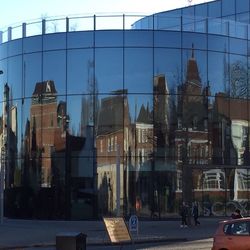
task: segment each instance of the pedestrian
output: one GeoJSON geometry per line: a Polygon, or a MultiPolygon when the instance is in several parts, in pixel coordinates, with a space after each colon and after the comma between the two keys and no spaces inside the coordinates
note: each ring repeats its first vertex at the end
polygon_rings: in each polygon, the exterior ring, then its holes
{"type": "Polygon", "coordinates": [[[243,218],[243,215],[242,217],[240,209],[237,209],[231,214],[231,218],[234,219],[243,218]]]}
{"type": "Polygon", "coordinates": [[[188,208],[185,202],[183,200],[182,205],[180,211],[181,219],[181,223],[180,227],[183,228],[187,227],[187,222],[188,208]]]}
{"type": "Polygon", "coordinates": [[[194,221],[195,226],[200,225],[200,222],[198,220],[199,214],[198,205],[196,201],[194,201],[192,205],[192,214],[194,221]]]}

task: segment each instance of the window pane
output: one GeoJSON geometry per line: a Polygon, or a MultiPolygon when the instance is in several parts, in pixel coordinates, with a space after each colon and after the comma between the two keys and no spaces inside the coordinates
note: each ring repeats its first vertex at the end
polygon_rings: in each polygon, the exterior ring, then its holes
{"type": "Polygon", "coordinates": [[[70,48],[89,48],[93,47],[94,41],[94,32],[90,32],[84,31],[86,32],[69,32],[67,35],[67,47],[70,48]]]}
{"type": "Polygon", "coordinates": [[[96,88],[96,92],[103,93],[109,93],[113,91],[122,90],[123,88],[123,50],[121,49],[96,49],[95,52],[95,76],[96,88]]]}
{"type": "Polygon", "coordinates": [[[121,47],[123,44],[123,31],[97,31],[95,37],[95,46],[98,47],[115,47],[113,46],[121,47]]]}
{"type": "Polygon", "coordinates": [[[177,87],[181,82],[181,55],[180,50],[170,49],[162,49],[158,48],[160,49],[155,49],[154,57],[155,65],[154,63],[155,69],[154,68],[155,76],[155,77],[159,76],[164,77],[164,82],[165,82],[168,93],[176,93],[177,87]]]}
{"type": "Polygon", "coordinates": [[[235,14],[235,0],[222,0],[222,16],[226,16],[230,15],[235,14]]]}
{"type": "Polygon", "coordinates": [[[46,50],[64,49],[66,48],[66,33],[60,33],[56,34],[51,34],[43,36],[43,49],[46,50]],[[59,40],[60,42],[60,43],[58,42],[59,40]]]}
{"type": "Polygon", "coordinates": [[[124,88],[128,90],[129,93],[152,93],[153,83],[153,57],[152,59],[153,54],[152,49],[138,49],[140,48],[135,49],[131,48],[132,49],[125,49],[125,62],[124,69],[125,73],[124,84],[124,88]]]}
{"type": "Polygon", "coordinates": [[[93,50],[91,49],[75,49],[73,50],[68,50],[67,59],[67,93],[70,94],[94,93],[95,88],[94,73],[94,69],[93,50]]]}
{"type": "Polygon", "coordinates": [[[44,52],[43,59],[43,80],[45,81],[49,80],[54,81],[54,82],[56,86],[56,90],[58,95],[65,95],[66,93],[66,55],[65,51],[52,51],[50,52],[44,52]]]}
{"type": "Polygon", "coordinates": [[[155,31],[154,34],[154,46],[157,47],[162,47],[169,48],[167,47],[176,48],[180,48],[181,46],[181,34],[177,32],[168,32],[164,31],[164,32],[159,31],[155,31]],[[171,40],[170,38],[171,36],[171,40]]]}
{"type": "Polygon", "coordinates": [[[125,42],[125,46],[127,47],[131,46],[142,47],[152,47],[153,45],[153,32],[147,31],[141,31],[136,30],[132,31],[125,31],[125,38],[124,36],[125,42]]]}

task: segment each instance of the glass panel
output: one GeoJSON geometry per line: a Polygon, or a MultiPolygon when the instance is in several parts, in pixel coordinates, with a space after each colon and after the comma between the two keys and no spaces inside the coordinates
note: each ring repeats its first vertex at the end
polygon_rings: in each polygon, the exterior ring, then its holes
{"type": "Polygon", "coordinates": [[[24,84],[23,88],[24,90],[24,96],[29,97],[31,97],[33,93],[35,84],[42,81],[42,71],[41,73],[42,65],[42,54],[40,53],[35,53],[31,54],[28,54],[24,55],[23,64],[24,84]]]}
{"type": "Polygon", "coordinates": [[[157,14],[155,17],[154,22],[155,30],[171,30],[180,31],[181,29],[181,17],[177,13],[176,16],[174,12],[172,12],[168,14],[167,13],[157,14]]]}
{"type": "Polygon", "coordinates": [[[249,11],[249,0],[241,0],[239,1],[235,1],[236,3],[236,13],[239,13],[249,11]]]}
{"type": "Polygon", "coordinates": [[[211,17],[221,17],[221,1],[214,1],[216,2],[211,2],[207,5],[208,7],[208,16],[211,17]]]}
{"type": "Polygon", "coordinates": [[[54,83],[55,89],[58,95],[65,95],[66,93],[66,55],[65,51],[53,51],[51,52],[44,52],[43,59],[43,80],[46,81],[53,81],[54,83]]]}
{"type": "MultiPolygon", "coordinates": [[[[205,215],[209,215],[207,210],[204,209],[203,202],[203,193],[202,180],[202,176],[203,172],[202,169],[193,169],[192,172],[192,178],[194,194],[194,201],[198,202],[197,203],[198,209],[198,216],[202,215],[207,216],[205,215]]],[[[194,205],[193,203],[192,205],[194,205]]]]}
{"type": "Polygon", "coordinates": [[[2,45],[1,43],[0,50],[0,59],[2,59],[7,58],[8,52],[8,43],[3,43],[2,45]]]}
{"type": "Polygon", "coordinates": [[[222,0],[222,16],[226,16],[230,15],[235,14],[235,0],[222,0]]]}
{"type": "Polygon", "coordinates": [[[181,55],[180,50],[170,49],[155,49],[154,56],[155,56],[154,61],[154,67],[155,77],[159,77],[164,78],[164,80],[166,87],[166,91],[168,91],[168,93],[175,94],[177,89],[177,87],[181,82],[181,55]]]}
{"type": "Polygon", "coordinates": [[[180,48],[181,46],[181,34],[178,32],[155,31],[154,34],[154,46],[157,47],[165,47],[165,48],[169,47],[174,48],[180,48]],[[170,38],[171,36],[171,40],[170,38]]]}
{"type": "Polygon", "coordinates": [[[33,36],[35,37],[24,38],[23,41],[23,49],[24,53],[28,53],[41,51],[42,49],[42,36],[33,36]]]}
{"type": "MultiPolygon", "coordinates": [[[[153,142],[153,125],[152,116],[153,118],[152,104],[153,100],[151,95],[129,95],[128,97],[129,117],[131,117],[131,128],[125,128],[124,139],[124,161],[126,164],[126,168],[129,173],[127,181],[127,185],[132,184],[132,186],[128,186],[127,210],[130,211],[136,209],[137,214],[148,216],[153,213],[158,211],[151,211],[153,208],[151,203],[152,199],[152,193],[149,189],[153,191],[153,182],[157,180],[151,181],[150,178],[152,175],[152,164],[153,142]]],[[[124,120],[128,122],[128,119],[124,120]]]]}
{"type": "Polygon", "coordinates": [[[95,52],[95,76],[96,88],[96,92],[103,93],[108,93],[114,91],[118,91],[123,89],[123,50],[121,49],[96,49],[95,52]]]}
{"type": "MultiPolygon", "coordinates": [[[[98,195],[99,201],[104,202],[100,212],[104,214],[111,213],[112,215],[115,211],[116,205],[116,195],[117,181],[119,181],[121,206],[123,206],[123,202],[128,195],[128,193],[123,186],[125,180],[125,184],[128,181],[124,178],[128,178],[122,160],[123,156],[128,149],[125,145],[129,137],[129,115],[127,99],[126,95],[119,94],[117,95],[110,95],[106,96],[102,95],[99,96],[99,109],[96,126],[95,128],[96,132],[97,164],[98,182],[98,195]],[[123,142],[126,137],[125,143],[123,142]]],[[[129,169],[126,170],[129,174],[129,169]]]]}
{"type": "Polygon", "coordinates": [[[85,31],[87,32],[72,32],[67,33],[67,47],[70,48],[82,48],[87,47],[87,48],[95,46],[93,45],[94,43],[94,32],[89,32],[85,31]]]}
{"type": "Polygon", "coordinates": [[[185,32],[184,31],[182,40],[183,46],[181,47],[186,48],[190,48],[195,47],[195,49],[203,49],[203,50],[207,49],[207,38],[205,34],[200,34],[188,33],[185,32]]]}
{"type": "Polygon", "coordinates": [[[229,35],[233,37],[243,38],[247,38],[247,32],[248,26],[245,24],[237,23],[233,22],[229,22],[229,35]]]}
{"type": "Polygon", "coordinates": [[[242,22],[248,24],[249,22],[249,12],[245,12],[247,13],[237,14],[236,17],[236,21],[238,22],[242,22]]]}
{"type": "MultiPolygon", "coordinates": [[[[71,181],[70,188],[72,192],[71,202],[72,210],[72,218],[79,219],[89,218],[93,217],[94,198],[95,190],[93,180],[94,180],[93,176],[96,176],[95,154],[94,141],[93,116],[93,108],[90,103],[93,103],[93,95],[79,96],[67,96],[67,113],[61,112],[59,113],[65,115],[57,117],[58,125],[63,131],[66,125],[67,143],[68,148],[67,151],[67,155],[70,155],[70,171],[71,181]],[[78,211],[82,208],[88,210],[83,212],[78,211]]],[[[59,105],[61,111],[63,111],[63,107],[61,103],[59,105]]]]}
{"type": "Polygon", "coordinates": [[[245,40],[230,38],[230,52],[232,53],[246,55],[247,53],[247,41],[245,40]]]}
{"type": "Polygon", "coordinates": [[[129,93],[152,93],[153,85],[153,53],[152,49],[142,49],[138,48],[134,49],[133,48],[129,49],[125,49],[125,56],[124,54],[125,60],[124,70],[125,74],[124,83],[124,88],[128,90],[129,93]]]}
{"type": "Polygon", "coordinates": [[[208,16],[207,13],[207,4],[200,4],[196,6],[194,6],[195,10],[195,15],[197,19],[197,17],[201,17],[203,18],[208,16]]]}
{"type": "Polygon", "coordinates": [[[22,41],[20,40],[13,40],[15,41],[10,41],[8,44],[8,55],[9,57],[21,54],[22,52],[22,41]]]}
{"type": "Polygon", "coordinates": [[[188,6],[190,7],[183,8],[182,10],[182,14],[185,18],[185,16],[194,17],[194,6],[188,6]]]}
{"type": "Polygon", "coordinates": [[[95,33],[95,46],[98,47],[112,47],[116,46],[121,47],[123,44],[123,31],[99,31],[95,33]]]}
{"type": "Polygon", "coordinates": [[[204,215],[211,216],[209,215],[220,216],[224,216],[225,214],[225,173],[224,169],[223,169],[217,168],[219,169],[212,169],[204,170],[203,173],[201,180],[203,189],[203,197],[204,215]]]}
{"type": "Polygon", "coordinates": [[[182,27],[183,31],[188,31],[193,32],[195,29],[195,18],[192,16],[183,16],[182,21],[182,27]]]}
{"type": "Polygon", "coordinates": [[[187,81],[185,82],[191,81],[199,85],[199,92],[197,88],[197,92],[195,93],[202,96],[202,92],[201,88],[202,86],[206,87],[208,83],[207,74],[207,53],[204,51],[194,50],[196,49],[195,44],[192,50],[184,50],[182,51],[183,55],[182,57],[183,63],[183,81],[187,81]]]}
{"type": "Polygon", "coordinates": [[[125,31],[125,38],[124,36],[125,42],[125,46],[127,47],[131,46],[142,47],[152,47],[153,45],[153,32],[147,31],[141,31],[136,30],[132,31],[125,31]]]}
{"type": "Polygon", "coordinates": [[[66,33],[61,33],[59,34],[52,34],[43,36],[43,48],[46,52],[46,50],[65,49],[66,47],[66,33]],[[59,40],[60,42],[60,43],[58,42],[59,40]]]}
{"type": "Polygon", "coordinates": [[[71,94],[94,93],[95,89],[94,73],[93,50],[91,49],[76,49],[72,50],[68,50],[67,59],[67,94],[71,94]]]}
{"type": "Polygon", "coordinates": [[[16,56],[14,57],[10,57],[8,60],[8,74],[7,83],[10,89],[11,95],[10,93],[11,98],[15,98],[13,99],[19,98],[23,95],[22,84],[23,84],[22,79],[22,56],[16,56]]]}
{"type": "Polygon", "coordinates": [[[226,164],[228,165],[235,164],[235,156],[234,151],[231,140],[231,135],[230,112],[230,102],[228,97],[223,93],[217,93],[213,101],[211,97],[211,104],[213,104],[214,108],[213,121],[214,119],[213,132],[214,135],[212,140],[213,152],[213,160],[214,164],[226,164]]]}
{"type": "Polygon", "coordinates": [[[208,79],[210,84],[211,96],[215,96],[220,93],[224,93],[225,95],[229,95],[229,59],[227,54],[223,53],[209,52],[208,57],[208,79]]]}
{"type": "Polygon", "coordinates": [[[208,50],[224,52],[227,52],[229,47],[228,39],[226,36],[226,38],[222,36],[208,35],[208,50]]]}

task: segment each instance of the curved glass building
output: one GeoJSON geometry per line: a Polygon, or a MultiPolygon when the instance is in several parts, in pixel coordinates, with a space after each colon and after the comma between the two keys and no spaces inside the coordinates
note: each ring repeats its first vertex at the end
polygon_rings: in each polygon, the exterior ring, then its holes
{"type": "Polygon", "coordinates": [[[66,219],[82,219],[99,218],[106,215],[118,215],[127,216],[134,213],[141,217],[166,218],[178,215],[181,202],[186,201],[190,206],[194,200],[198,202],[201,216],[219,216],[230,215],[235,208],[240,208],[244,215],[250,215],[250,147],[249,46],[250,0],[219,0],[144,17],[124,16],[110,16],[74,17],[54,20],[49,19],[13,27],[1,32],[0,47],[1,93],[0,141],[2,184],[4,191],[4,216],[15,218],[66,219]]]}

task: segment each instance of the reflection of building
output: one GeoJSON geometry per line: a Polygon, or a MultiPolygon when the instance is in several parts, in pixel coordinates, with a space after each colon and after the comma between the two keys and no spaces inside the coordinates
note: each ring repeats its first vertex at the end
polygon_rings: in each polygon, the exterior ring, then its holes
{"type": "Polygon", "coordinates": [[[54,151],[58,151],[60,149],[65,148],[65,142],[66,138],[64,134],[66,128],[64,122],[65,115],[65,111],[60,108],[57,103],[57,92],[53,81],[45,81],[43,82],[36,83],[35,89],[32,96],[32,102],[30,110],[30,144],[31,152],[36,159],[39,158],[41,159],[40,165],[41,169],[41,186],[46,187],[50,187],[51,183],[51,174],[52,160],[51,156],[54,151]]]}
{"type": "Polygon", "coordinates": [[[5,84],[4,89],[3,113],[1,120],[0,151],[1,159],[1,163],[5,169],[5,187],[9,188],[14,185],[14,176],[16,167],[17,155],[17,107],[12,104],[12,100],[10,100],[10,90],[8,84],[5,84]]]}
{"type": "MultiPolygon", "coordinates": [[[[222,163],[237,166],[248,166],[250,161],[249,138],[249,116],[250,118],[249,106],[250,102],[245,99],[229,99],[226,95],[222,93],[217,93],[215,100],[215,105],[214,109],[216,113],[217,117],[216,134],[214,130],[214,137],[215,139],[213,143],[215,149],[217,149],[216,154],[216,161],[222,163]]],[[[249,174],[247,169],[236,168],[231,170],[231,175],[229,181],[234,189],[233,199],[246,199],[248,194],[246,193],[250,190],[248,188],[249,182],[249,174]]]]}
{"type": "MultiPolygon", "coordinates": [[[[7,109],[1,109],[1,140],[8,137],[7,154],[10,158],[6,181],[8,208],[11,216],[31,218],[90,218],[115,213],[119,205],[121,214],[128,215],[140,204],[140,216],[155,216],[164,217],[177,215],[182,200],[198,200],[200,207],[210,204],[221,204],[221,214],[225,212],[227,202],[249,201],[249,167],[250,163],[249,114],[248,48],[249,0],[217,0],[211,2],[147,16],[135,22],[132,26],[133,30],[98,30],[98,25],[92,30],[70,32],[69,24],[75,22],[74,17],[65,20],[65,32],[46,34],[46,19],[42,23],[43,33],[29,38],[29,25],[23,23],[21,35],[25,36],[12,42],[12,29],[8,29],[8,35],[0,33],[0,64],[5,70],[11,92],[7,109]],[[18,172],[21,168],[22,181],[18,181],[18,172]],[[51,80],[39,82],[43,79],[53,79],[57,85],[51,80]],[[16,178],[12,181],[14,169],[16,178]],[[97,204],[96,193],[99,199],[97,204]]],[[[121,23],[127,23],[126,16],[121,16],[121,23]]],[[[99,17],[93,17],[93,23],[99,23],[99,17]]],[[[245,213],[250,214],[249,207],[245,213]]]]}
{"type": "MultiPolygon", "coordinates": [[[[123,154],[128,154],[130,141],[130,122],[128,102],[127,100],[126,93],[118,90],[114,92],[114,96],[107,97],[102,99],[99,113],[96,143],[97,150],[98,182],[98,187],[102,187],[99,193],[99,202],[107,199],[111,200],[107,204],[109,208],[100,208],[103,210],[107,210],[114,213],[116,199],[117,183],[116,168],[118,162],[120,169],[120,185],[123,186],[124,176],[125,171],[121,171],[124,169],[123,154]],[[102,197],[106,194],[110,197],[102,197]],[[107,186],[103,186],[105,182],[107,186]],[[105,191],[109,189],[109,192],[105,191]]],[[[122,202],[125,199],[124,194],[124,189],[120,189],[120,198],[122,202]]]]}

